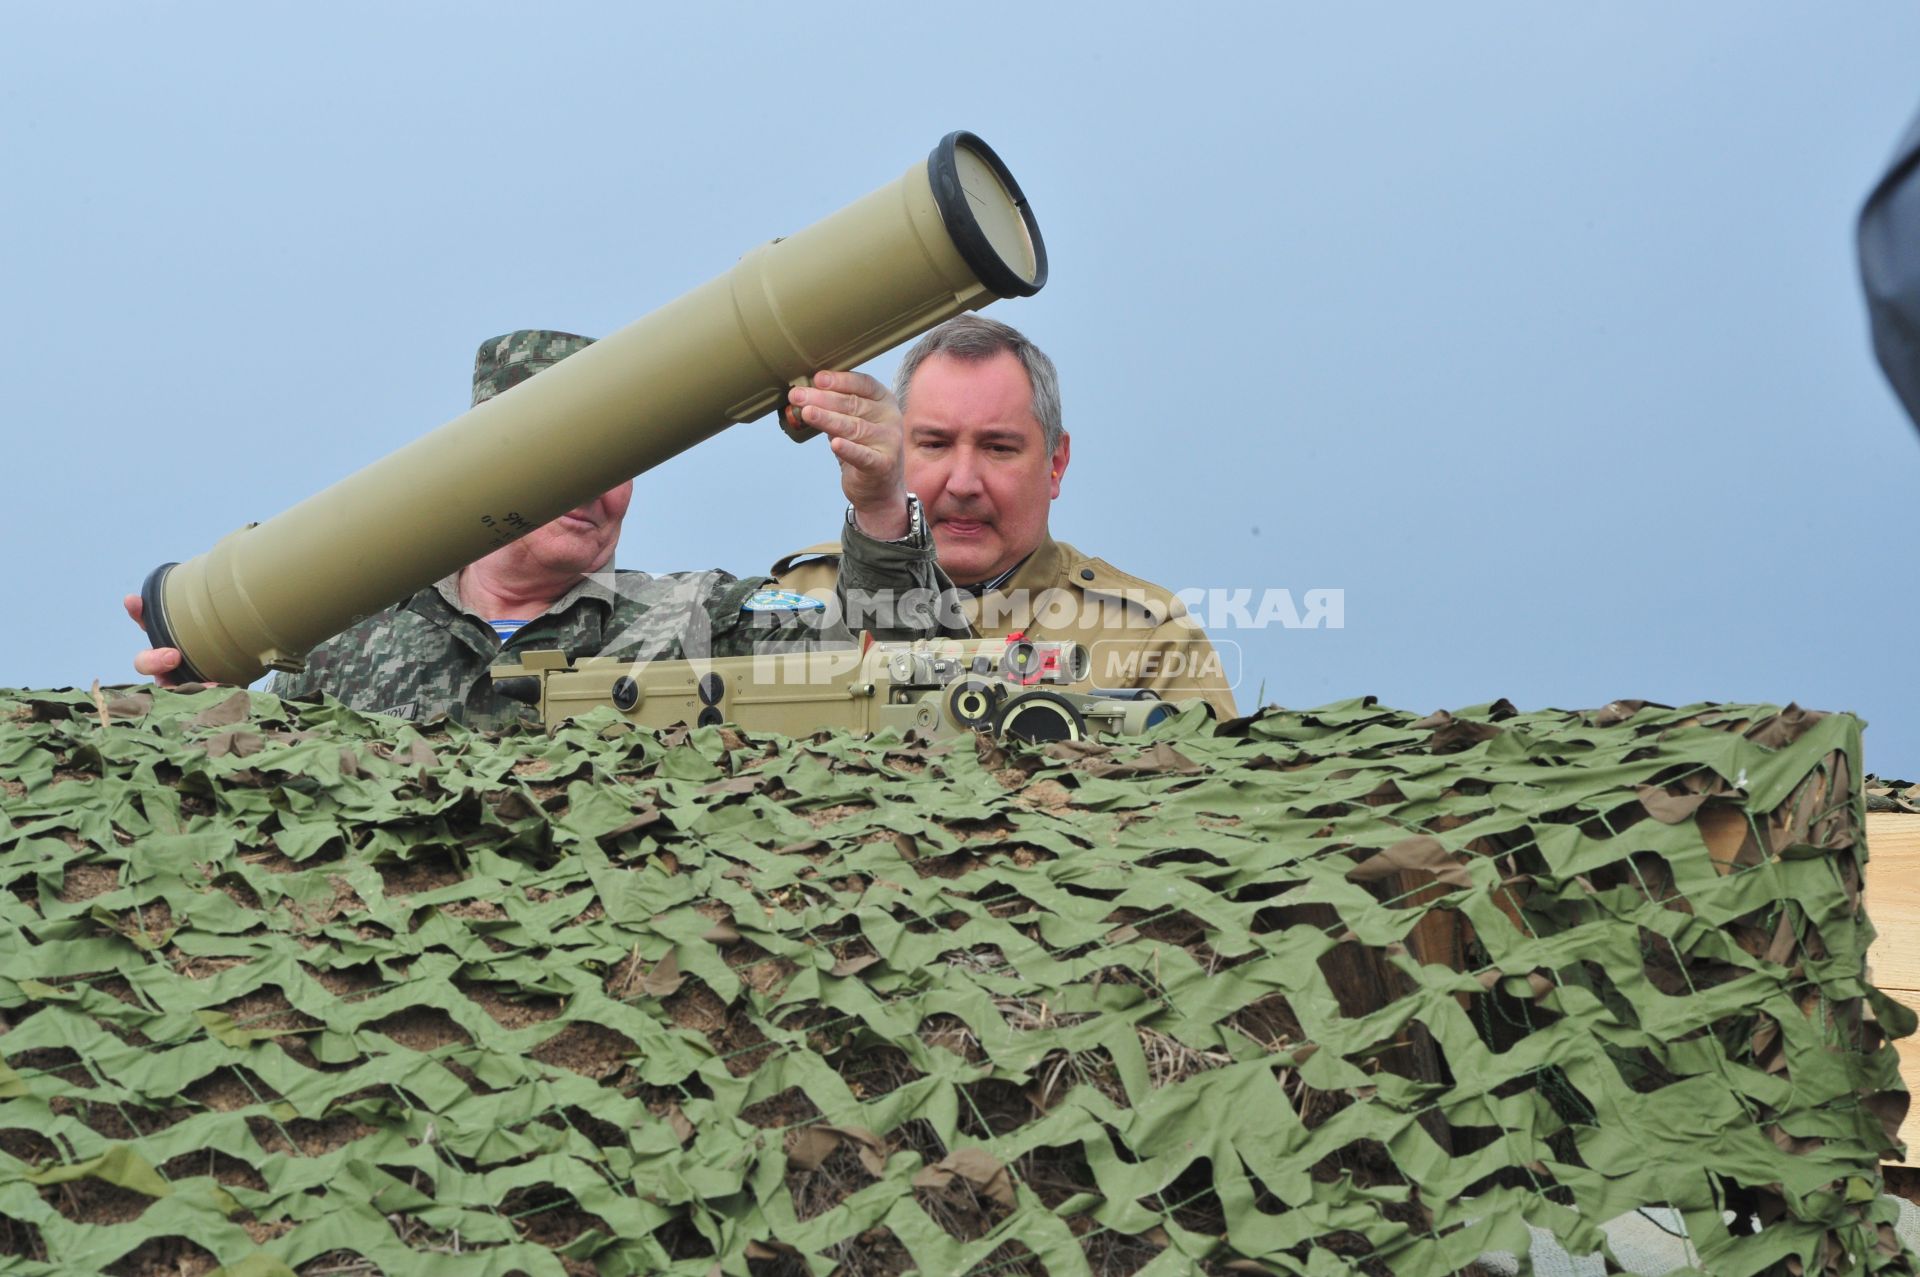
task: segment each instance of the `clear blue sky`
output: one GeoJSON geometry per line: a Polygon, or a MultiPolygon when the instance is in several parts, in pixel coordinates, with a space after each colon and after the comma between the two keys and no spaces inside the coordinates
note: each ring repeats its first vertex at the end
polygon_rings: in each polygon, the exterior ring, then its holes
{"type": "MultiPolygon", "coordinates": [[[[458,413],[477,340],[519,326],[608,332],[725,269],[742,253],[892,179],[954,127],[984,135],[1024,182],[1053,255],[1052,281],[1038,298],[995,306],[1059,361],[1075,451],[1053,530],[1083,548],[1173,587],[1346,591],[1343,630],[1228,632],[1245,657],[1241,694],[1299,707],[1366,692],[1419,711],[1507,697],[1526,707],[1595,705],[1617,697],[1790,700],[1867,717],[1870,769],[1920,774],[1920,684],[1911,673],[1920,445],[1869,356],[1850,240],[1857,205],[1920,100],[1920,10],[1908,4],[1355,4],[914,6],[339,4],[13,6],[0,52],[0,347],[6,361],[4,489],[12,517],[0,684],[54,686],[130,680],[134,631],[117,602],[160,560],[187,558],[458,413]]],[[[829,453],[745,426],[643,478],[621,564],[748,571],[833,532],[840,510],[829,453]]]]}

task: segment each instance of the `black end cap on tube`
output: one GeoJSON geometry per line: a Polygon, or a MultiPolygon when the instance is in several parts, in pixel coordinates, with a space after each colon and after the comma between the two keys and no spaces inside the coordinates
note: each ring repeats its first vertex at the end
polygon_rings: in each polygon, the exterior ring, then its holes
{"type": "Polygon", "coordinates": [[[997,153],[974,133],[958,130],[944,137],[929,156],[928,169],[932,192],[943,221],[958,251],[981,283],[1003,298],[1036,295],[1046,282],[1048,271],[1046,250],[1037,221],[1019,185],[997,153]],[[956,148],[963,144],[985,162],[998,178],[1019,211],[1034,250],[1035,274],[1031,281],[1022,278],[1002,260],[977,222],[958,180],[956,148]]]}
{"type": "Polygon", "coordinates": [[[153,646],[157,648],[173,648],[181,652],[181,661],[172,674],[176,682],[209,682],[193,666],[186,653],[169,629],[163,600],[165,579],[172,568],[179,566],[174,562],[168,562],[154,569],[145,580],[141,589],[142,609],[142,624],[153,646]]]}

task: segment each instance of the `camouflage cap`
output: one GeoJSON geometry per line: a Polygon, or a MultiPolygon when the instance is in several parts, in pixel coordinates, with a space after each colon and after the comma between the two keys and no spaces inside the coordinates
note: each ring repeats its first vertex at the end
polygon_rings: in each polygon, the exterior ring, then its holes
{"type": "Polygon", "coordinates": [[[530,329],[516,331],[486,340],[479,346],[474,365],[472,404],[477,406],[593,343],[594,339],[560,331],[530,329]]]}

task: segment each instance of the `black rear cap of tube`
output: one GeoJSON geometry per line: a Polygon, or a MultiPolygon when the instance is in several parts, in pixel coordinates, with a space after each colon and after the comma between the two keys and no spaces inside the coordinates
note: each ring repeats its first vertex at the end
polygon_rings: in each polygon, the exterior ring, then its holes
{"type": "Polygon", "coordinates": [[[956,247],[980,282],[1003,298],[1036,295],[1047,281],[1047,255],[1038,224],[1020,186],[994,150],[972,132],[958,130],[944,137],[929,156],[928,169],[932,192],[943,221],[956,247]],[[963,143],[992,169],[1016,205],[1034,249],[1035,273],[1031,281],[1022,278],[1002,260],[977,222],[958,180],[956,148],[963,143]]]}
{"type": "Polygon", "coordinates": [[[142,609],[142,624],[153,646],[157,648],[173,648],[181,652],[181,661],[172,674],[176,682],[205,682],[209,681],[194,668],[185,652],[168,627],[163,599],[165,577],[178,564],[170,561],[154,569],[145,580],[141,589],[142,609]]]}

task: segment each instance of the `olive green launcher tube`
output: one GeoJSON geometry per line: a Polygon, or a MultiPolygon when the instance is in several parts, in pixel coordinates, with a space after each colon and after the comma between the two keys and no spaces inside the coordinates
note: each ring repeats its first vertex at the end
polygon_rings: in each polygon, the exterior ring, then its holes
{"type": "Polygon", "coordinates": [[[784,402],[788,387],[821,369],[854,367],[966,310],[1038,291],[1047,277],[1044,243],[1017,183],[993,151],[974,135],[956,131],[899,179],[806,229],[750,251],[728,272],[274,517],[227,535],[197,559],[156,568],[143,587],[146,629],[153,644],[183,650],[182,678],[247,684],[270,668],[295,668],[313,645],[735,423],[753,420],[784,402]]]}

